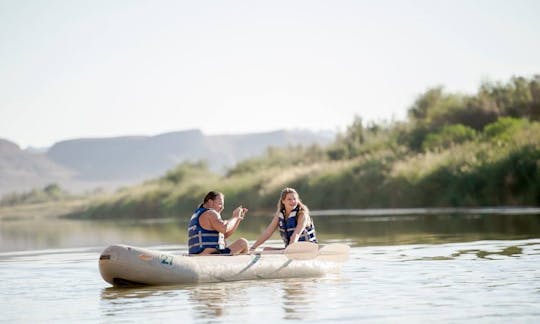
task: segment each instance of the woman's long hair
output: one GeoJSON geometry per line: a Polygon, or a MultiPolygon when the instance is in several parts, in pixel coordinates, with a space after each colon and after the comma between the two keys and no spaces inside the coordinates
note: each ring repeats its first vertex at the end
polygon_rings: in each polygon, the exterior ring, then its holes
{"type": "Polygon", "coordinates": [[[302,202],[298,193],[295,189],[287,187],[281,191],[280,197],[277,203],[277,209],[276,213],[278,214],[283,213],[284,215],[285,208],[284,204],[282,202],[283,199],[285,199],[286,195],[292,193],[297,197],[298,205],[298,209],[299,209],[297,213],[298,216],[303,215],[308,218],[307,219],[307,223],[308,225],[312,224],[312,221],[310,216],[309,215],[309,208],[303,203],[302,202]]]}

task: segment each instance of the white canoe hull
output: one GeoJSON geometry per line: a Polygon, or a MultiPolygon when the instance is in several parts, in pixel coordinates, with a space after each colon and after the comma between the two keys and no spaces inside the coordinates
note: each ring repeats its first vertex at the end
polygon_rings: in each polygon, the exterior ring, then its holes
{"type": "Polygon", "coordinates": [[[321,255],[309,260],[294,260],[283,254],[267,254],[261,253],[235,256],[219,255],[196,256],[176,255],[159,251],[124,245],[111,245],[102,252],[99,262],[99,270],[104,280],[113,285],[122,285],[128,283],[135,283],[153,285],[218,282],[229,281],[261,279],[322,276],[328,273],[339,272],[341,268],[341,261],[329,261],[321,255]]]}

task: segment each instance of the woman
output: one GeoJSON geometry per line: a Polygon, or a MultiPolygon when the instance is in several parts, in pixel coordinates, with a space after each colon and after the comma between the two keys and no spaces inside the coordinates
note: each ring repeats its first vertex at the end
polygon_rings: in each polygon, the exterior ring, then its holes
{"type": "MultiPolygon", "coordinates": [[[[281,193],[280,198],[277,204],[277,210],[271,222],[261,235],[251,247],[250,251],[254,250],[268,239],[278,227],[286,248],[290,244],[300,241],[309,241],[317,244],[315,228],[314,224],[310,216],[308,207],[302,203],[298,194],[294,188],[284,188],[281,193]]],[[[267,250],[272,248],[264,248],[267,250]]]]}
{"type": "Polygon", "coordinates": [[[220,192],[209,191],[204,198],[203,202],[193,214],[188,225],[188,242],[189,254],[234,254],[247,253],[249,244],[246,239],[241,238],[226,246],[224,240],[234,233],[240,223],[244,218],[248,210],[239,205],[233,212],[233,216],[228,220],[224,221],[221,217],[221,213],[224,208],[224,194],[220,192]]]}

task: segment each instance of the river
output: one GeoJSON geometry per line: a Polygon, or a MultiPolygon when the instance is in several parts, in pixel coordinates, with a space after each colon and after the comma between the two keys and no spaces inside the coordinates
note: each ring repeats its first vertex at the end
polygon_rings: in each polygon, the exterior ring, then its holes
{"type": "MultiPolygon", "coordinates": [[[[401,211],[392,213],[375,212],[357,215],[314,216],[323,243],[339,242],[351,245],[351,255],[340,273],[317,278],[265,280],[157,287],[114,288],[101,279],[98,268],[98,258],[103,248],[114,243],[126,243],[176,253],[185,253],[185,222],[173,219],[124,222],[95,222],[31,217],[1,220],[0,239],[0,276],[3,280],[0,295],[1,320],[7,323],[26,322],[76,322],[117,323],[173,321],[187,323],[274,323],[279,322],[358,323],[434,322],[443,323],[537,323],[540,319],[540,213],[530,210],[506,212],[480,210],[464,212],[441,211],[405,213],[401,211]]],[[[238,234],[253,241],[270,219],[263,217],[253,217],[242,226],[238,234]]],[[[280,245],[275,236],[268,244],[280,245]]]]}

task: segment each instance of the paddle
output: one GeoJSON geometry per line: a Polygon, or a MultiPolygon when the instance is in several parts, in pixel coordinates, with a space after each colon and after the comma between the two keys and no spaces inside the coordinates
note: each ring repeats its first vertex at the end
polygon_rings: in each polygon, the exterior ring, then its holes
{"type": "Polygon", "coordinates": [[[344,244],[335,243],[335,244],[324,245],[319,248],[317,259],[322,260],[328,261],[343,262],[347,260],[349,256],[350,247],[348,245],[344,244]]]}
{"type": "Polygon", "coordinates": [[[348,260],[350,247],[348,245],[336,243],[319,247],[317,244],[305,241],[301,241],[289,245],[284,250],[264,251],[260,254],[283,254],[291,260],[308,260],[317,258],[319,260],[341,262],[348,260]]]}
{"type": "Polygon", "coordinates": [[[317,244],[305,241],[301,241],[289,245],[285,248],[284,253],[289,259],[296,260],[305,260],[314,259],[318,254],[318,246],[317,244]]]}

